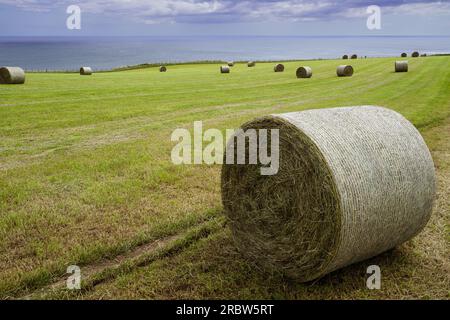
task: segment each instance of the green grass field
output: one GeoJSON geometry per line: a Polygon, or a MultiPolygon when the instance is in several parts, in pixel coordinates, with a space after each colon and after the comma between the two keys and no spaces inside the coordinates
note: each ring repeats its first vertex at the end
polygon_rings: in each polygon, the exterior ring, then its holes
{"type": "Polygon", "coordinates": [[[337,78],[335,72],[338,60],[298,62],[287,62],[285,73],[273,73],[273,63],[259,63],[254,69],[238,63],[229,75],[221,75],[217,64],[176,65],[166,73],[159,73],[157,68],[101,73],[86,78],[76,74],[28,73],[26,85],[0,86],[0,299],[29,298],[61,298],[100,299],[123,298],[171,299],[178,298],[345,299],[450,298],[450,227],[450,56],[410,59],[410,73],[393,73],[395,58],[351,60],[356,72],[352,78],[337,78]],[[205,128],[236,128],[247,120],[272,113],[355,105],[378,105],[393,109],[404,115],[420,130],[432,152],[437,170],[439,193],[432,219],[424,232],[410,242],[380,256],[335,272],[313,283],[301,284],[290,283],[275,275],[270,276],[253,269],[234,248],[229,229],[222,213],[220,190],[220,166],[176,166],[171,163],[171,132],[177,128],[192,128],[194,121],[203,120],[205,128]],[[81,266],[84,290],[74,292],[63,290],[67,267],[73,264],[81,266]],[[366,267],[377,263],[382,269],[382,291],[366,289],[366,267]],[[295,79],[295,68],[301,65],[310,65],[314,71],[313,79],[295,79]]]}

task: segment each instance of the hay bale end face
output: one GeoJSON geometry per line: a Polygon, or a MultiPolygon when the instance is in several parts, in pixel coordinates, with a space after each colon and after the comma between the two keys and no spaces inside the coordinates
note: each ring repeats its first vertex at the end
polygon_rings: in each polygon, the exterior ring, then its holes
{"type": "Polygon", "coordinates": [[[415,51],[417,52],[413,52],[411,56],[414,58],[416,58],[420,56],[419,52],[415,51]]]}
{"type": "Polygon", "coordinates": [[[24,84],[25,82],[25,72],[22,68],[18,67],[0,67],[0,84],[24,84]]]}
{"type": "Polygon", "coordinates": [[[232,67],[236,64],[232,61],[231,61],[226,64],[230,67],[232,67]]]}
{"type": "Polygon", "coordinates": [[[357,59],[358,58],[357,54],[353,54],[351,57],[351,59],[357,59]]]}
{"type": "Polygon", "coordinates": [[[350,77],[353,75],[354,71],[353,67],[349,65],[341,65],[337,67],[337,75],[340,77],[350,77]]]}
{"type": "Polygon", "coordinates": [[[407,53],[402,53],[401,56],[403,58],[407,57],[408,56],[407,53]]]}
{"type": "Polygon", "coordinates": [[[348,55],[344,55],[342,58],[342,59],[347,60],[349,58],[348,55]]]}
{"type": "Polygon", "coordinates": [[[255,67],[256,63],[253,61],[249,61],[247,65],[249,66],[247,67],[255,67]]]}
{"type": "Polygon", "coordinates": [[[396,61],[395,64],[395,72],[408,72],[408,61],[396,61]]]}
{"type": "Polygon", "coordinates": [[[221,66],[220,68],[220,72],[223,74],[228,73],[230,73],[230,67],[228,66],[221,66]]]}
{"type": "Polygon", "coordinates": [[[88,67],[81,67],[80,70],[80,75],[92,75],[93,73],[93,72],[92,68],[88,67]]]}
{"type": "Polygon", "coordinates": [[[342,108],[313,110],[268,116],[244,124],[242,129],[279,129],[279,172],[272,176],[261,176],[260,165],[222,165],[222,199],[237,248],[259,269],[271,273],[280,273],[288,278],[302,282],[311,281],[337,269],[375,256],[409,240],[422,230],[430,218],[435,194],[435,171],[430,153],[418,130],[401,115],[385,108],[366,106],[342,108]]]}
{"type": "Polygon", "coordinates": [[[167,67],[165,66],[160,66],[159,71],[162,72],[167,72],[167,67]]]}
{"type": "Polygon", "coordinates": [[[312,76],[312,68],[307,66],[302,66],[297,69],[296,74],[297,78],[311,78],[312,76]]]}
{"type": "Polygon", "coordinates": [[[283,64],[277,64],[276,66],[275,64],[274,71],[275,72],[284,72],[285,68],[283,64]]]}

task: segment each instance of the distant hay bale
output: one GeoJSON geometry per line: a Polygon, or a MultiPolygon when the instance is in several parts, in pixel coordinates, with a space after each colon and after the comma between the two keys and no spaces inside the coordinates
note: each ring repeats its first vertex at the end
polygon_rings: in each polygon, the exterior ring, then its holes
{"type": "Polygon", "coordinates": [[[401,56],[403,58],[407,57],[408,56],[407,53],[402,53],[401,56]]]}
{"type": "Polygon", "coordinates": [[[230,67],[228,66],[224,66],[226,65],[220,67],[220,72],[223,73],[230,73],[230,67]]]}
{"type": "MultiPolygon", "coordinates": [[[[267,116],[244,124],[241,129],[279,129],[279,172],[271,176],[261,176],[260,165],[248,164],[235,165],[225,164],[222,168],[222,200],[236,246],[247,259],[259,269],[269,273],[281,273],[289,279],[304,282],[319,278],[332,271],[377,255],[408,241],[422,230],[430,219],[435,193],[435,170],[429,150],[417,129],[401,115],[385,108],[366,106],[329,109],[321,109],[267,116]]],[[[248,142],[245,151],[250,152],[248,142]]]]}
{"type": "Polygon", "coordinates": [[[229,67],[232,67],[236,64],[232,61],[230,61],[227,63],[229,67]]]}
{"type": "Polygon", "coordinates": [[[276,64],[274,68],[274,72],[284,72],[284,71],[285,68],[283,64],[276,64]]]}
{"type": "Polygon", "coordinates": [[[297,78],[311,78],[312,76],[312,71],[311,67],[306,66],[302,66],[297,69],[296,74],[297,78]]]}
{"type": "Polygon", "coordinates": [[[408,61],[396,61],[395,64],[395,72],[408,72],[408,61]]]}
{"type": "Polygon", "coordinates": [[[1,67],[0,70],[0,84],[24,84],[25,82],[25,73],[23,69],[19,67],[1,67]]]}
{"type": "Polygon", "coordinates": [[[411,56],[414,58],[416,58],[420,56],[419,52],[415,51],[417,52],[413,52],[411,56]]]}
{"type": "Polygon", "coordinates": [[[349,59],[348,55],[345,55],[341,58],[345,60],[349,59]]]}
{"type": "Polygon", "coordinates": [[[247,63],[248,67],[255,67],[255,65],[256,65],[254,61],[250,61],[247,63]]]}
{"type": "Polygon", "coordinates": [[[420,55],[422,57],[427,57],[427,54],[425,53],[420,55]]]}
{"type": "Polygon", "coordinates": [[[81,67],[80,70],[80,75],[92,75],[93,73],[93,72],[92,68],[88,67],[81,67]]]}
{"type": "Polygon", "coordinates": [[[349,65],[341,65],[337,67],[337,75],[340,77],[350,77],[353,75],[354,71],[353,67],[349,65]]]}
{"type": "Polygon", "coordinates": [[[357,54],[353,54],[351,57],[351,59],[357,59],[358,58],[357,54]]]}
{"type": "Polygon", "coordinates": [[[159,71],[162,72],[167,72],[167,67],[165,66],[160,66],[159,71]]]}

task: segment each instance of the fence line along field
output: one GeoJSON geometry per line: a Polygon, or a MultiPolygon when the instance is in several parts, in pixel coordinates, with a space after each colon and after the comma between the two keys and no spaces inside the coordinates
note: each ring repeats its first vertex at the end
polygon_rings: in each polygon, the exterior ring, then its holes
{"type": "Polygon", "coordinates": [[[235,63],[230,74],[220,74],[219,64],[190,64],[169,66],[167,72],[161,73],[158,67],[116,72],[93,73],[89,78],[73,73],[27,73],[25,85],[0,85],[0,299],[33,298],[189,298],[277,298],[298,299],[321,298],[449,298],[449,267],[450,117],[450,56],[409,59],[408,72],[396,73],[394,67],[397,58],[356,59],[351,62],[354,72],[353,77],[337,77],[336,70],[343,60],[284,62],[284,72],[274,72],[274,63],[258,63],[250,69],[246,63],[235,63]],[[221,205],[219,165],[175,166],[171,161],[171,133],[178,128],[192,129],[194,121],[203,121],[204,128],[237,129],[242,123],[260,116],[312,109],[358,105],[378,105],[398,111],[419,129],[432,153],[438,177],[438,195],[431,221],[418,237],[393,250],[371,259],[334,272],[315,282],[303,284],[286,281],[276,274],[269,276],[254,269],[236,249],[221,205]],[[83,279],[82,291],[65,291],[66,270],[69,265],[80,265],[83,279]],[[365,283],[367,266],[378,264],[382,271],[382,290],[368,290],[365,283]],[[311,79],[297,79],[296,70],[304,64],[315,71],[311,79]]]}

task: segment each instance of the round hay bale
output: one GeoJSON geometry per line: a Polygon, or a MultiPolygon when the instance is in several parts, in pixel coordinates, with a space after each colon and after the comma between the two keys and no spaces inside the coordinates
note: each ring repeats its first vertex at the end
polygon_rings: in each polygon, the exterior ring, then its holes
{"type": "Polygon", "coordinates": [[[345,60],[349,59],[348,55],[345,55],[341,58],[345,60]]]}
{"type": "Polygon", "coordinates": [[[232,61],[231,61],[226,64],[230,67],[233,67],[235,63],[232,61]]]}
{"type": "Polygon", "coordinates": [[[19,67],[1,67],[0,70],[0,84],[24,84],[25,82],[25,73],[23,69],[19,67]]]}
{"type": "Polygon", "coordinates": [[[92,68],[88,67],[81,67],[80,70],[80,75],[92,75],[93,73],[93,72],[92,68]]]}
{"type": "Polygon", "coordinates": [[[221,66],[220,68],[220,72],[223,73],[230,73],[230,67],[228,66],[221,66]]]}
{"type": "Polygon", "coordinates": [[[407,57],[408,56],[407,53],[402,53],[401,56],[403,58],[407,57]]]}
{"type": "Polygon", "coordinates": [[[284,72],[284,71],[285,68],[283,64],[276,64],[274,68],[274,72],[284,72]]]}
{"type": "Polygon", "coordinates": [[[357,54],[353,54],[351,57],[351,59],[357,59],[358,58],[357,54]]]}
{"type": "Polygon", "coordinates": [[[422,57],[427,57],[427,54],[425,53],[420,55],[422,57]]]}
{"type": "Polygon", "coordinates": [[[167,72],[167,67],[165,66],[160,66],[159,71],[162,72],[167,72]]]}
{"type": "Polygon", "coordinates": [[[278,174],[270,176],[261,176],[261,165],[223,165],[222,170],[222,199],[237,248],[259,269],[272,273],[280,273],[289,278],[302,282],[313,280],[342,267],[370,258],[404,243],[419,233],[427,223],[431,215],[435,191],[435,172],[432,158],[423,138],[413,125],[398,113],[384,108],[370,106],[311,110],[263,117],[243,125],[242,129],[279,129],[279,148],[280,160],[278,174]]]}
{"type": "Polygon", "coordinates": [[[297,78],[311,78],[312,76],[312,68],[307,66],[302,66],[297,69],[296,74],[297,78]]]}
{"type": "Polygon", "coordinates": [[[415,51],[416,52],[413,52],[411,56],[414,58],[416,58],[420,56],[419,52],[415,51]]]}
{"type": "Polygon", "coordinates": [[[395,64],[395,72],[408,72],[408,61],[396,61],[395,64]]]}
{"type": "Polygon", "coordinates": [[[255,65],[256,65],[254,61],[249,61],[247,65],[249,66],[247,67],[255,67],[255,65]]]}
{"type": "Polygon", "coordinates": [[[349,65],[341,65],[337,67],[337,75],[340,77],[350,77],[353,75],[354,71],[353,67],[349,65]]]}

